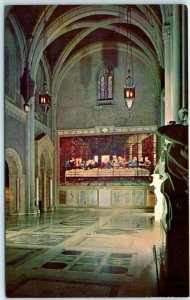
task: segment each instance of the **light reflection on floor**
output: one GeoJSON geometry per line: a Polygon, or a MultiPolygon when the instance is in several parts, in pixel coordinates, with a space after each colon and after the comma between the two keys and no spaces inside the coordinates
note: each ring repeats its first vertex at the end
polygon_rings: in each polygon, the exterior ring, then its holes
{"type": "Polygon", "coordinates": [[[12,297],[134,297],[157,296],[157,284],[156,269],[153,254],[153,244],[159,249],[162,243],[162,237],[159,223],[155,223],[153,213],[127,213],[127,211],[118,212],[101,210],[89,211],[64,210],[63,212],[33,216],[9,217],[6,223],[6,259],[7,263],[6,276],[7,296],[12,297]]]}

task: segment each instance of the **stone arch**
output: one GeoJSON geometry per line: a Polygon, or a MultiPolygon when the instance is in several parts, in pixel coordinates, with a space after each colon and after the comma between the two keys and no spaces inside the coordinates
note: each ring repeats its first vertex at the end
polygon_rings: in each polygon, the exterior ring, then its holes
{"type": "Polygon", "coordinates": [[[12,148],[7,148],[5,152],[5,160],[7,164],[7,170],[8,174],[5,175],[9,177],[8,183],[9,181],[8,187],[5,188],[7,189],[6,200],[7,208],[6,213],[9,214],[15,214],[24,213],[25,207],[24,197],[25,193],[25,177],[23,174],[23,170],[21,161],[19,156],[17,152],[12,148]]]}
{"type": "Polygon", "coordinates": [[[6,62],[5,75],[5,92],[8,97],[13,101],[15,101],[16,81],[15,82],[16,74],[16,46],[14,38],[9,28],[6,28],[6,33],[7,41],[5,45],[5,50],[6,48],[5,55],[6,62]]]}
{"type": "Polygon", "coordinates": [[[48,210],[52,210],[53,209],[53,205],[52,201],[53,197],[53,188],[52,184],[53,180],[53,157],[54,147],[48,135],[46,135],[42,134],[36,138],[36,145],[35,149],[36,153],[36,205],[39,213],[40,212],[44,212],[48,210]]]}
{"type": "Polygon", "coordinates": [[[5,36],[6,34],[5,45],[5,59],[6,63],[5,74],[5,94],[14,102],[19,106],[23,105],[22,104],[22,99],[18,98],[17,96],[17,92],[20,88],[20,73],[21,75],[23,65],[24,57],[23,50],[24,52],[24,42],[20,34],[19,36],[19,32],[17,24],[14,19],[10,17],[6,21],[5,36]]]}

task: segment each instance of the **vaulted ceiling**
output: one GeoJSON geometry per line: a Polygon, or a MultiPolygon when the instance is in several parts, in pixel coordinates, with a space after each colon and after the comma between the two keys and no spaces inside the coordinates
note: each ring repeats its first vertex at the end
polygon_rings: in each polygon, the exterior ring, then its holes
{"type": "Polygon", "coordinates": [[[39,64],[42,59],[45,59],[48,65],[51,76],[55,81],[59,73],[65,70],[81,57],[95,51],[105,51],[113,57],[117,51],[126,48],[129,43],[129,38],[135,55],[155,69],[163,68],[164,64],[163,53],[162,24],[167,23],[167,16],[169,16],[170,5],[165,6],[159,5],[61,5],[17,5],[15,6],[9,6],[7,10],[7,16],[12,23],[17,24],[19,32],[25,46],[25,52],[28,56],[35,76],[39,64]],[[131,13],[131,20],[128,24],[127,13],[129,6],[131,13]]]}

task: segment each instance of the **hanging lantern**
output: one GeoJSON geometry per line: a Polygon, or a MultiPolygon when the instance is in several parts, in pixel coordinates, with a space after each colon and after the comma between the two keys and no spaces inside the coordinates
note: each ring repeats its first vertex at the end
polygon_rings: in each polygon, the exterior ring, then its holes
{"type": "Polygon", "coordinates": [[[128,75],[126,79],[126,84],[124,86],[124,99],[126,106],[127,106],[129,111],[131,110],[133,103],[135,99],[135,85],[133,84],[131,74],[129,69],[128,71],[128,75]]]}
{"type": "Polygon", "coordinates": [[[33,95],[34,97],[34,88],[35,84],[34,80],[32,80],[30,73],[28,61],[26,61],[26,66],[25,66],[23,74],[21,78],[20,79],[20,92],[23,97],[24,101],[25,101],[24,106],[24,111],[27,112],[30,110],[29,100],[30,100],[33,95]]]}
{"type": "MultiPolygon", "coordinates": [[[[42,88],[42,89],[39,93],[39,105],[40,105],[42,109],[45,114],[47,113],[51,105],[51,95],[49,94],[48,87],[46,80],[47,78],[46,69],[45,67],[44,82],[42,88]]],[[[47,38],[45,28],[46,30],[46,22],[47,24],[46,17],[46,9],[45,12],[44,17],[44,21],[43,36],[43,53],[45,53],[45,50],[47,46],[47,38]]],[[[45,55],[44,56],[45,58],[45,55]]]]}
{"type": "Polygon", "coordinates": [[[48,91],[47,84],[45,80],[44,82],[42,91],[39,92],[39,104],[44,112],[46,114],[48,111],[51,105],[51,97],[48,91]]]}
{"type": "Polygon", "coordinates": [[[131,43],[131,10],[129,7],[127,10],[127,60],[126,64],[128,71],[128,75],[127,73],[126,78],[124,86],[124,101],[128,109],[129,112],[129,114],[135,99],[135,87],[133,75],[133,59],[131,43]]]}

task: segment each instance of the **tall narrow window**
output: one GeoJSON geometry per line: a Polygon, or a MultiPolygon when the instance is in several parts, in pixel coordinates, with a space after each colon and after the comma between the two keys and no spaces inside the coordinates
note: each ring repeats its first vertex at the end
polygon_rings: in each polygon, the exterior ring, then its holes
{"type": "Polygon", "coordinates": [[[113,104],[113,76],[112,72],[107,70],[103,70],[100,74],[99,76],[98,83],[98,99],[97,104],[100,105],[106,105],[113,104]]]}

